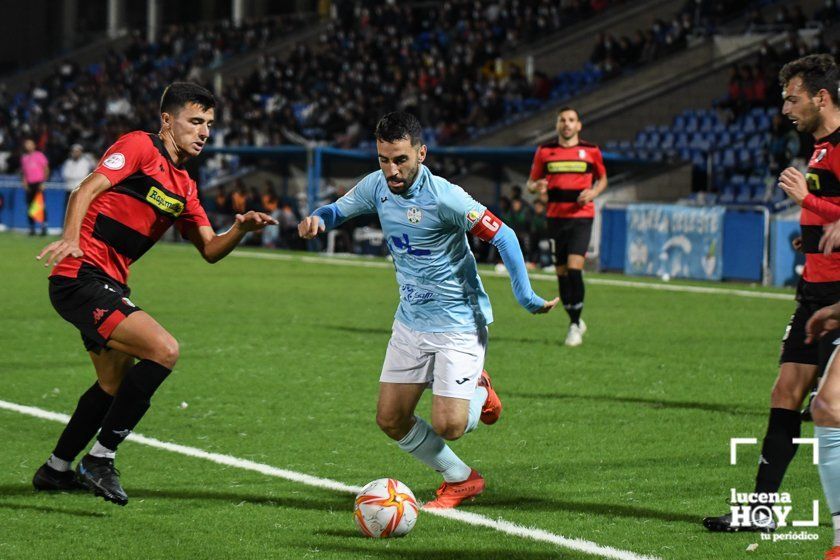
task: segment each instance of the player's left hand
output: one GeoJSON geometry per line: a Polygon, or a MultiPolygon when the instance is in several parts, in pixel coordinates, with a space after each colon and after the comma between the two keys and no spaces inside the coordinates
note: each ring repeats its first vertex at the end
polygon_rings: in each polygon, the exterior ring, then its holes
{"type": "Polygon", "coordinates": [[[544,314],[550,312],[559,302],[559,297],[555,297],[554,299],[545,302],[544,306],[540,309],[534,312],[534,314],[544,314]]]}
{"type": "Polygon", "coordinates": [[[596,194],[591,188],[587,188],[582,191],[579,195],[577,199],[577,203],[582,206],[583,206],[591,202],[596,198],[596,194]]]}
{"type": "Polygon", "coordinates": [[[840,221],[828,225],[824,227],[824,232],[819,242],[818,249],[826,255],[831,254],[835,249],[840,248],[840,221]]]}
{"type": "Polygon", "coordinates": [[[778,186],[785,192],[788,197],[801,206],[802,202],[809,192],[805,176],[797,169],[793,167],[788,167],[780,174],[778,186]]]}
{"type": "Polygon", "coordinates": [[[235,214],[235,225],[242,231],[247,232],[260,230],[269,225],[277,225],[279,222],[267,214],[260,212],[250,211],[243,214],[235,214]]]}
{"type": "Polygon", "coordinates": [[[840,306],[836,304],[818,309],[806,323],[806,338],[805,342],[809,344],[815,342],[829,331],[840,328],[840,306]]]}

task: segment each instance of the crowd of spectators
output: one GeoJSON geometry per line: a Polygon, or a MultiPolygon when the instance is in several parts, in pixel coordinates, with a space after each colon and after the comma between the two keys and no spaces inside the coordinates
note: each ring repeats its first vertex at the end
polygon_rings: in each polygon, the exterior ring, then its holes
{"type": "Polygon", "coordinates": [[[32,83],[25,93],[11,95],[0,84],[0,152],[12,152],[6,172],[14,172],[23,139],[32,137],[40,151],[44,152],[57,169],[67,156],[71,145],[78,143],[87,151],[100,153],[121,134],[134,129],[155,130],[159,127],[159,99],[163,88],[168,82],[188,80],[202,81],[208,69],[213,69],[232,56],[258,50],[277,37],[299,26],[300,17],[291,16],[243,23],[239,28],[227,22],[199,25],[173,26],[165,29],[157,43],[149,44],[139,32],[133,33],[127,46],[121,50],[110,50],[101,62],[84,68],[69,60],[61,62],[51,76],[37,83],[32,83]]]}
{"type": "Polygon", "coordinates": [[[604,72],[605,78],[613,77],[654,61],[662,57],[684,49],[688,46],[690,37],[701,37],[713,34],[717,28],[729,18],[744,11],[751,2],[747,0],[726,1],[718,0],[688,0],[680,11],[669,22],[659,18],[655,19],[649,28],[637,30],[629,35],[617,37],[611,33],[598,33],[595,46],[590,57],[590,62],[604,72]]]}
{"type": "MultiPolygon", "coordinates": [[[[439,4],[389,3],[366,1],[339,2],[333,19],[314,45],[298,44],[287,58],[265,57],[252,75],[226,84],[221,96],[220,132],[228,145],[253,145],[324,142],[344,147],[355,147],[363,130],[370,130],[383,110],[400,108],[416,111],[424,122],[435,128],[443,144],[463,138],[468,127],[488,125],[503,113],[503,101],[548,94],[548,77],[539,74],[529,83],[519,65],[500,63],[500,54],[598,13],[619,0],[573,0],[561,3],[548,0],[479,0],[474,2],[452,1],[439,4]]],[[[82,68],[72,61],[62,62],[51,77],[31,85],[26,93],[12,96],[0,87],[0,152],[12,152],[6,172],[14,172],[23,138],[31,137],[58,169],[73,144],[81,144],[88,152],[99,153],[122,133],[134,129],[154,130],[158,125],[157,104],[163,85],[174,80],[192,80],[208,85],[210,71],[234,55],[257,51],[301,26],[301,19],[291,16],[248,22],[237,28],[226,22],[169,27],[153,45],[136,32],[125,48],[110,51],[102,62],[82,68]]]]}
{"type": "Polygon", "coordinates": [[[232,225],[235,215],[251,211],[265,212],[277,220],[280,224],[267,227],[260,232],[254,232],[245,239],[244,244],[259,245],[270,248],[301,249],[302,241],[297,234],[297,225],[301,218],[298,202],[294,198],[284,194],[278,194],[277,188],[270,179],[265,179],[261,187],[256,186],[252,183],[248,185],[241,179],[236,179],[230,189],[220,187],[203,201],[211,223],[216,231],[224,230],[232,225]]]}
{"type": "Polygon", "coordinates": [[[550,89],[547,76],[541,75],[530,83],[520,65],[502,62],[502,54],[605,10],[609,2],[602,0],[578,0],[562,3],[546,0],[478,0],[474,2],[454,2],[417,6],[406,3],[346,3],[315,46],[299,45],[287,58],[267,57],[249,77],[236,83],[230,94],[236,96],[235,103],[246,105],[253,118],[240,124],[241,131],[230,141],[248,144],[272,138],[278,129],[286,141],[320,140],[342,147],[355,147],[363,133],[372,129],[383,112],[398,109],[412,111],[432,129],[439,144],[452,144],[467,137],[469,130],[486,126],[505,115],[505,102],[535,97],[547,97],[550,89]]]}

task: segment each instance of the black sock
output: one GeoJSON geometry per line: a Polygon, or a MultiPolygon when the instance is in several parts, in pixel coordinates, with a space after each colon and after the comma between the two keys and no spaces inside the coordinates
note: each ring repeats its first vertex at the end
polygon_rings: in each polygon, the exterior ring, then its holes
{"type": "Polygon", "coordinates": [[[570,318],[571,323],[579,324],[581,313],[582,313],[585,290],[581,270],[568,269],[569,293],[569,300],[564,306],[570,318]]]}
{"type": "Polygon", "coordinates": [[[757,493],[771,493],[779,491],[784,475],[798,448],[798,444],[793,443],[791,439],[801,437],[801,412],[778,408],[771,408],[767,433],[763,442],[755,489],[757,493]]]}
{"type": "Polygon", "coordinates": [[[61,435],[52,454],[60,459],[70,462],[83,450],[95,435],[110,407],[114,398],[103,390],[97,381],[80,397],[76,408],[70,420],[61,435]]]}
{"type": "Polygon", "coordinates": [[[570,283],[569,278],[566,274],[562,276],[558,276],[559,294],[561,301],[565,307],[570,297],[570,283]]]}
{"type": "Polygon", "coordinates": [[[150,406],[150,399],[160,385],[172,371],[168,368],[150,360],[141,360],[128,370],[122,382],[112,405],[104,419],[98,438],[99,443],[110,450],[116,451],[119,445],[137,425],[150,406]]]}

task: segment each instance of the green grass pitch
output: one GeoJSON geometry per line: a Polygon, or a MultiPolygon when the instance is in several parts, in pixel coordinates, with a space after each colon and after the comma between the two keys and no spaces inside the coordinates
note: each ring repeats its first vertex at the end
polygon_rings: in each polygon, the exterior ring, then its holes
{"type": "MultiPolygon", "coordinates": [[[[817,541],[764,542],[755,534],[711,535],[699,524],[702,516],[726,512],[730,487],[751,492],[759,448],[742,447],[739,466],[729,466],[729,437],[763,437],[781,333],[794,307],[793,301],[659,291],[589,284],[584,316],[590,328],[582,348],[563,348],[566,315],[560,310],[546,316],[530,316],[515,303],[507,279],[486,274],[483,278],[496,312],[486,364],[506,408],[500,423],[482,426],[452,447],[487,478],[487,491],[463,510],[662,559],[817,558],[831,545],[830,517],[823,504],[817,541]]],[[[188,246],[160,245],[132,269],[132,300],[162,323],[181,343],[181,360],[136,431],[152,437],[356,485],[387,475],[404,481],[422,501],[430,498],[440,479],[401,451],[377,429],[374,419],[378,376],[397,300],[393,270],[303,262],[297,255],[284,260],[232,257],[210,267],[188,246]]],[[[352,520],[352,495],[328,491],[127,442],[117,460],[131,502],[123,509],[86,494],[37,495],[30,486],[31,475],[50,453],[61,425],[0,409],[0,558],[227,558],[582,559],[594,556],[425,514],[408,538],[376,541],[358,536],[352,520]]],[[[0,399],[69,414],[94,375],[76,330],[59,318],[48,302],[46,272],[34,259],[44,240],[1,234],[0,399]]],[[[799,519],[809,518],[811,499],[823,500],[818,475],[804,447],[788,473],[785,484],[799,519]]],[[[554,297],[555,282],[535,279],[537,293],[554,297]]],[[[428,395],[418,412],[428,414],[428,395]]]]}

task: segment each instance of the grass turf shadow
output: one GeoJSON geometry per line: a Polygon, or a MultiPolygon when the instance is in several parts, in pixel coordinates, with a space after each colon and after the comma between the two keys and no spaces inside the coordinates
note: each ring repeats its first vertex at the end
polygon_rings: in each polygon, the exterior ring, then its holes
{"type": "Polygon", "coordinates": [[[747,408],[734,405],[688,401],[675,401],[638,397],[618,397],[603,395],[586,395],[566,393],[527,393],[511,391],[505,391],[502,397],[514,397],[539,400],[584,400],[608,403],[631,404],[638,404],[657,409],[671,409],[698,410],[735,415],[763,416],[767,414],[766,410],[747,408]]]}

